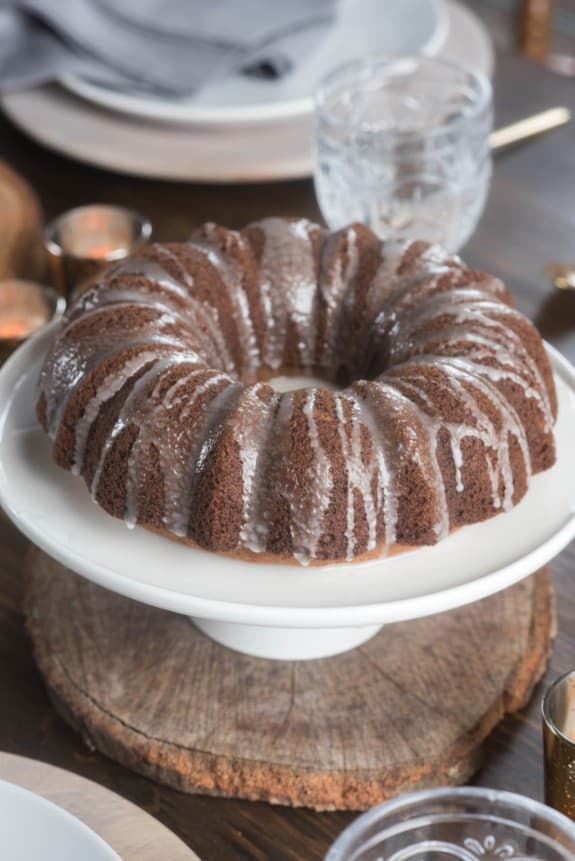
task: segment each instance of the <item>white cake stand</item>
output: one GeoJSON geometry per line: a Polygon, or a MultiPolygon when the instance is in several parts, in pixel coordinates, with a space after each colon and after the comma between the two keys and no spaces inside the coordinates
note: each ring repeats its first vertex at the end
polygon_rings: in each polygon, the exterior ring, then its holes
{"type": "Polygon", "coordinates": [[[556,428],[558,458],[555,467],[533,478],[527,495],[512,511],[475,526],[463,528],[435,546],[370,561],[313,568],[243,562],[192,549],[137,528],[132,530],[95,507],[83,482],[53,464],[49,441],[36,422],[34,410],[37,373],[53,331],[49,326],[12,355],[0,372],[0,504],[23,533],[61,564],[104,587],[138,601],[190,616],[197,627],[213,639],[235,650],[260,657],[298,660],[330,656],[353,648],[373,636],[383,625],[446,611],[480,599],[509,586],[534,572],[561,551],[575,534],[575,370],[555,349],[548,347],[554,367],[559,398],[559,416],[556,428]]]}

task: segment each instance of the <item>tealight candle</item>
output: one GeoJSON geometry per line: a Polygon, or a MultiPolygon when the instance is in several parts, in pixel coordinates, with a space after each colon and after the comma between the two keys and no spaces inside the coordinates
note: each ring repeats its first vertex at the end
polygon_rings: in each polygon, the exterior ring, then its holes
{"type": "Polygon", "coordinates": [[[6,359],[19,344],[38,329],[63,312],[65,305],[65,300],[50,288],[33,282],[16,279],[9,279],[0,282],[0,363],[6,359]]]}
{"type": "Polygon", "coordinates": [[[147,218],[130,210],[112,205],[93,204],[75,208],[61,215],[47,226],[45,236],[45,243],[51,265],[54,285],[66,298],[83,282],[94,277],[110,265],[126,257],[150,238],[152,230],[151,224],[147,218]]]}
{"type": "Polygon", "coordinates": [[[575,820],[575,671],[570,671],[554,681],[545,694],[542,707],[545,767],[545,802],[575,820]]]}

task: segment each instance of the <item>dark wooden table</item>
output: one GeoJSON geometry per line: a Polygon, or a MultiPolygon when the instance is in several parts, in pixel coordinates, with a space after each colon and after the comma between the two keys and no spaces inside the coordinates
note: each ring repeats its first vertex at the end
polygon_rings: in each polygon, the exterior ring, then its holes
{"type": "MultiPolygon", "coordinates": [[[[50,706],[25,633],[21,609],[22,565],[28,542],[0,514],[0,748],[57,764],[108,786],[146,809],[180,835],[205,861],[228,859],[321,859],[333,839],[353,817],[346,813],[321,814],[230,800],[186,796],[158,786],[87,750],[50,706]]],[[[515,294],[519,307],[537,322],[544,336],[575,362],[575,293],[561,293],[550,286],[542,270],[550,261],[575,260],[575,122],[571,126],[497,157],[491,195],[479,228],[463,254],[470,263],[502,276],[515,294]]],[[[271,213],[319,217],[311,181],[245,186],[199,186],[138,180],[82,166],[41,149],[0,119],[0,155],[27,177],[40,195],[47,217],[87,201],[113,201],[140,209],[152,218],[157,239],[182,239],[198,224],[209,219],[235,227],[271,213]]],[[[504,721],[488,740],[485,765],[475,779],[476,784],[516,791],[538,798],[542,797],[542,762],[539,710],[543,685],[539,686],[528,709],[504,721]]],[[[575,84],[545,71],[506,52],[499,56],[495,82],[497,121],[499,125],[553,105],[564,104],[575,110],[575,84]]],[[[575,665],[575,589],[570,572],[575,565],[575,546],[571,546],[553,564],[558,597],[559,633],[545,682],[575,665]]],[[[495,32],[497,45],[502,45],[501,32],[495,32]]]]}

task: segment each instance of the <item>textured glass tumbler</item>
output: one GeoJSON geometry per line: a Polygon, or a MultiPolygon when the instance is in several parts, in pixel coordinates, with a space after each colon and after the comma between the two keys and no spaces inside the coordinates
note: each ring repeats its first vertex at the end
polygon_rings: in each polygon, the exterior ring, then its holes
{"type": "Polygon", "coordinates": [[[369,59],[352,62],[328,74],[316,93],[314,148],[316,195],[325,220],[335,230],[355,220],[369,224],[383,239],[397,238],[420,239],[437,242],[451,252],[458,250],[471,235],[485,205],[491,173],[490,134],[493,122],[491,85],[484,75],[443,60],[417,57],[394,59],[369,59]]]}
{"type": "Polygon", "coordinates": [[[378,806],[357,819],[341,834],[326,855],[325,861],[461,861],[528,861],[572,861],[575,857],[575,826],[569,819],[540,803],[516,794],[480,788],[431,789],[409,794],[378,806]]]}
{"type": "Polygon", "coordinates": [[[545,799],[548,804],[575,820],[575,669],[559,678],[548,688],[543,701],[543,722],[545,773],[545,799]]]}

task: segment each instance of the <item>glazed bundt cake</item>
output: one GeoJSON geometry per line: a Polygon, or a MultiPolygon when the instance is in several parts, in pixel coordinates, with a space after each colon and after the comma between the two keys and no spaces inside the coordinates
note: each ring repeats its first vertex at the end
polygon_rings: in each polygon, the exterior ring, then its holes
{"type": "Polygon", "coordinates": [[[551,369],[542,341],[531,323],[513,308],[501,282],[422,242],[381,242],[368,227],[356,223],[334,234],[306,220],[267,218],[237,232],[212,224],[203,225],[186,244],[150,245],[84,290],[71,304],[45,360],[40,379],[37,407],[39,420],[52,439],[56,463],[83,477],[95,500],[111,515],[215,552],[250,558],[306,563],[355,559],[397,545],[433,544],[457,527],[476,523],[514,506],[526,493],[530,475],[550,467],[555,459],[553,429],[557,406],[551,369]],[[267,379],[289,374],[312,375],[326,382],[290,391],[276,391],[267,379]]]}

